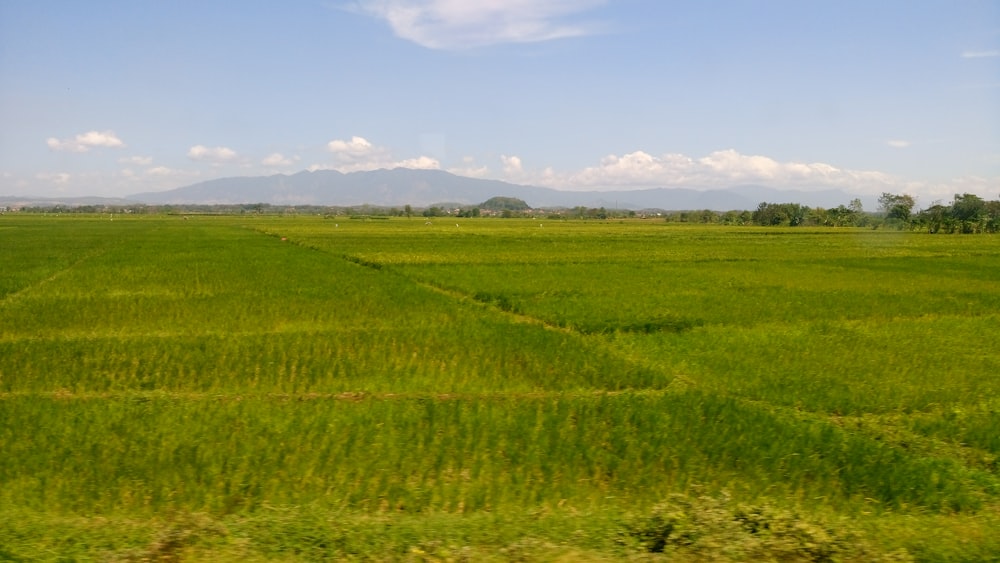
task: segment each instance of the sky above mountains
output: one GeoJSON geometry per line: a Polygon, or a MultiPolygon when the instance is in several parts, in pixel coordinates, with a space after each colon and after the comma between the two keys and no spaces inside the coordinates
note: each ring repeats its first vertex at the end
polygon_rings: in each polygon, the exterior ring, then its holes
{"type": "Polygon", "coordinates": [[[295,1],[0,0],[0,195],[111,196],[170,189],[218,177],[263,175],[322,169],[350,171],[397,167],[442,169],[462,175],[574,190],[662,187],[717,188],[746,184],[805,189],[841,188],[857,194],[910,193],[924,206],[967,192],[1000,199],[1000,3],[994,1],[723,0],[680,2],[644,0],[427,0],[295,1]]]}

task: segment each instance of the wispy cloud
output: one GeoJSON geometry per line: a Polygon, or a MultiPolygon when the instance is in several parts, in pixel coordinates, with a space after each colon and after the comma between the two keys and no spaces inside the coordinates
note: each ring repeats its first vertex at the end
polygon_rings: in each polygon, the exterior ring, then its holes
{"type": "Polygon", "coordinates": [[[145,174],[151,176],[159,176],[163,177],[170,176],[176,176],[181,174],[180,171],[163,166],[159,166],[150,168],[145,171],[145,174]]]}
{"type": "Polygon", "coordinates": [[[122,164],[129,164],[143,166],[147,166],[151,164],[153,160],[151,156],[132,156],[128,157],[119,158],[118,162],[122,164]]]}
{"type": "Polygon", "coordinates": [[[214,147],[207,147],[203,145],[195,145],[190,148],[187,154],[188,158],[198,161],[205,161],[215,163],[220,163],[229,162],[235,160],[238,156],[235,150],[222,146],[214,147]]]}
{"type": "Polygon", "coordinates": [[[911,144],[909,141],[897,139],[892,140],[885,141],[889,147],[896,148],[900,149],[909,147],[911,144]]]}
{"type": "Polygon", "coordinates": [[[280,153],[273,153],[262,159],[261,164],[270,167],[286,167],[294,165],[299,160],[299,156],[291,157],[287,157],[280,153]]]}
{"type": "Polygon", "coordinates": [[[447,169],[447,171],[453,174],[469,177],[480,178],[487,176],[490,172],[489,167],[484,165],[482,166],[477,165],[475,157],[466,156],[462,158],[461,166],[452,167],[447,169]]]}
{"type": "Polygon", "coordinates": [[[1000,50],[987,50],[985,51],[964,51],[961,55],[962,58],[989,58],[1000,57],[1000,50]]]}
{"type": "Polygon", "coordinates": [[[72,177],[69,173],[61,172],[56,173],[46,172],[40,172],[35,175],[36,179],[53,183],[60,186],[68,184],[72,177]]]}
{"type": "Polygon", "coordinates": [[[597,32],[600,26],[594,22],[579,21],[575,16],[604,4],[605,0],[359,0],[358,5],[362,11],[386,21],[397,36],[431,49],[465,49],[505,43],[526,43],[589,35],[597,32]]]}
{"type": "Polygon", "coordinates": [[[95,131],[97,130],[79,134],[72,138],[64,139],[60,139],[53,137],[47,138],[47,145],[51,150],[75,152],[80,153],[87,152],[92,148],[98,147],[111,148],[122,148],[126,146],[116,135],[113,131],[95,131]]]}

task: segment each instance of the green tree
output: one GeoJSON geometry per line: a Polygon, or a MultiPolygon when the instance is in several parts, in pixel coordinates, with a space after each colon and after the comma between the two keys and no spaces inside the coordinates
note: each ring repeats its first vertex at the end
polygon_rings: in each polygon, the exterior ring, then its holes
{"type": "Polygon", "coordinates": [[[950,207],[939,204],[934,204],[920,213],[917,218],[918,223],[930,233],[938,233],[943,231],[947,233],[954,232],[954,226],[955,222],[952,216],[950,207]]]}
{"type": "Polygon", "coordinates": [[[786,203],[778,204],[762,202],[753,214],[753,222],[758,225],[771,226],[785,225],[792,226],[798,226],[803,224],[809,211],[809,208],[800,204],[792,203],[786,203]]]}
{"type": "Polygon", "coordinates": [[[828,225],[840,227],[847,226],[857,226],[860,219],[860,213],[844,205],[841,205],[835,208],[827,210],[828,225]]]}
{"type": "Polygon", "coordinates": [[[966,233],[978,232],[982,231],[985,226],[986,210],[986,204],[981,198],[973,194],[955,195],[951,208],[951,214],[954,219],[958,221],[961,232],[966,233]]]}
{"type": "Polygon", "coordinates": [[[765,202],[761,202],[753,213],[752,219],[754,224],[765,226],[779,225],[782,221],[780,210],[777,205],[765,202]]]}
{"type": "Polygon", "coordinates": [[[719,215],[712,210],[706,209],[700,212],[698,219],[700,223],[706,224],[715,223],[719,221],[719,215]]]}
{"type": "Polygon", "coordinates": [[[915,199],[911,196],[906,194],[898,195],[885,192],[879,198],[879,210],[885,214],[887,219],[903,221],[908,221],[912,213],[912,210],[915,205],[915,199]]]}
{"type": "Polygon", "coordinates": [[[1000,200],[993,200],[985,202],[986,226],[986,231],[992,233],[1000,232],[1000,200]]]}
{"type": "Polygon", "coordinates": [[[823,226],[829,226],[832,224],[827,210],[821,207],[818,207],[810,209],[805,222],[810,225],[823,226]]]}
{"type": "Polygon", "coordinates": [[[721,222],[726,225],[743,225],[744,223],[742,220],[740,213],[734,210],[731,210],[724,213],[720,218],[721,222]]]}

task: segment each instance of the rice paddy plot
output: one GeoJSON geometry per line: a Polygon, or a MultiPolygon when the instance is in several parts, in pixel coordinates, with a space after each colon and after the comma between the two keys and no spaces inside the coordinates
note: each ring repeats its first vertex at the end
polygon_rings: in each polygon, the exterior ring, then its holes
{"type": "Polygon", "coordinates": [[[43,545],[61,557],[151,559],[167,550],[200,558],[344,558],[366,544],[375,559],[457,551],[432,544],[433,535],[477,543],[471,550],[515,549],[507,535],[479,533],[468,526],[508,525],[546,545],[562,545],[567,528],[593,558],[631,557],[645,546],[709,545],[724,533],[732,545],[759,541],[739,523],[771,514],[774,535],[789,521],[827,523],[775,538],[763,557],[787,558],[777,546],[823,545],[845,557],[911,554],[927,560],[989,559],[1000,552],[984,531],[1000,525],[996,399],[1000,394],[1000,355],[995,346],[1000,306],[1000,244],[991,236],[949,236],[842,229],[779,229],[676,226],[650,220],[597,222],[461,219],[456,226],[403,218],[371,222],[304,217],[126,217],[111,223],[98,217],[0,217],[0,338],[0,523],[0,557],[23,557],[43,545]],[[96,533],[98,519],[148,524],[96,533]],[[662,537],[668,519],[694,543],[662,537]]]}

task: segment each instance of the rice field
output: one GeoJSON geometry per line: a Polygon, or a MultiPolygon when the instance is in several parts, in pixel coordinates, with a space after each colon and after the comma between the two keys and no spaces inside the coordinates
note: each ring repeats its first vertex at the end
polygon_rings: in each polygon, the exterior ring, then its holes
{"type": "Polygon", "coordinates": [[[1000,559],[1000,476],[1000,282],[1000,239],[990,235],[948,236],[874,230],[689,226],[650,220],[590,221],[491,219],[361,221],[308,216],[138,217],[14,215],[0,219],[0,559],[25,560],[607,560],[667,557],[676,560],[871,560],[970,561],[1000,559]]]}

